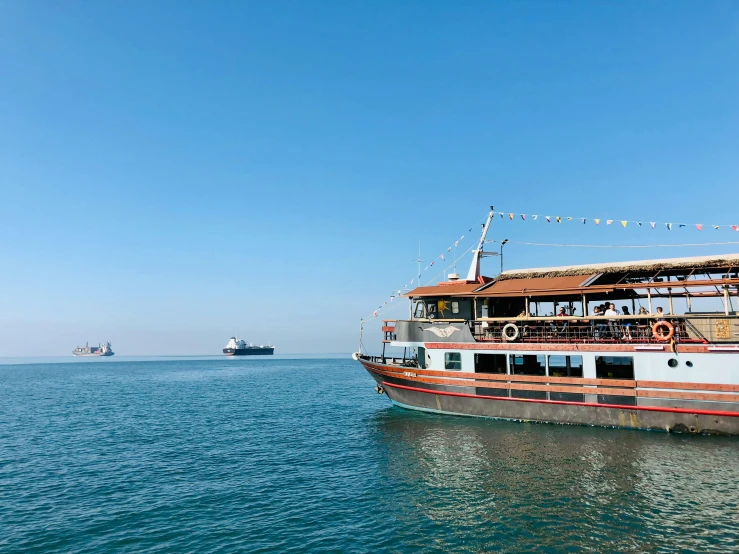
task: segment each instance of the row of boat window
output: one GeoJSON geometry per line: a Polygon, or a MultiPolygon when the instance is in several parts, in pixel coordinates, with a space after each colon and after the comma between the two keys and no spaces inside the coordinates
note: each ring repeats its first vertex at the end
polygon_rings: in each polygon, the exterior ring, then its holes
{"type": "MultiPolygon", "coordinates": [[[[474,372],[484,373],[562,377],[583,377],[583,357],[579,355],[570,356],[566,355],[491,354],[476,353],[474,372]]],[[[596,379],[634,379],[634,368],[633,357],[627,356],[595,356],[596,379]]],[[[445,369],[452,371],[463,371],[461,352],[445,352],[445,369]]]]}

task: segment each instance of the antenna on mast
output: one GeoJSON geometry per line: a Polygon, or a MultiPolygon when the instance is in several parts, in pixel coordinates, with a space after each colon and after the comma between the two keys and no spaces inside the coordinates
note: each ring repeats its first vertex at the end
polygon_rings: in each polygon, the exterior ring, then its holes
{"type": "Polygon", "coordinates": [[[483,227],[481,237],[476,250],[473,250],[473,258],[466,279],[468,281],[477,281],[480,276],[480,261],[483,254],[483,248],[488,230],[494,215],[494,207],[490,205],[490,211],[486,222],[483,227]]]}
{"type": "Polygon", "coordinates": [[[421,263],[426,261],[421,259],[421,242],[419,238],[418,245],[418,255],[417,259],[413,260],[414,261],[418,263],[417,270],[418,274],[417,276],[418,280],[417,285],[420,286],[421,284],[421,263]]]}

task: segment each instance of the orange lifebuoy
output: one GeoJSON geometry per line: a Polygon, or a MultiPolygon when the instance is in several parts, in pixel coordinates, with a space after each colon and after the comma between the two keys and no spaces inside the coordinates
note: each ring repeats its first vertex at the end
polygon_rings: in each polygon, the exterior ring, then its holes
{"type": "Polygon", "coordinates": [[[665,342],[669,341],[674,335],[674,326],[670,322],[666,321],[656,321],[652,327],[653,337],[657,340],[665,342]],[[669,331],[665,334],[661,333],[658,331],[660,327],[665,327],[669,331]]]}

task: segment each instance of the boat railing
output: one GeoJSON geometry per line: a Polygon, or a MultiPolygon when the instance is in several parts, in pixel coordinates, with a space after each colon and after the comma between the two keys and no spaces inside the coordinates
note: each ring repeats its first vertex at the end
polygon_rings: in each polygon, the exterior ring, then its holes
{"type": "Polygon", "coordinates": [[[371,355],[367,354],[361,354],[360,359],[374,363],[386,365],[392,365],[402,367],[415,368],[419,367],[418,361],[416,357],[396,357],[371,355]]]}
{"type": "Polygon", "coordinates": [[[477,320],[470,322],[470,329],[477,342],[587,343],[616,343],[631,342],[664,344],[669,342],[690,343],[739,342],[739,317],[734,315],[728,316],[713,314],[706,316],[694,316],[690,314],[683,315],[643,316],[554,317],[477,320]]]}

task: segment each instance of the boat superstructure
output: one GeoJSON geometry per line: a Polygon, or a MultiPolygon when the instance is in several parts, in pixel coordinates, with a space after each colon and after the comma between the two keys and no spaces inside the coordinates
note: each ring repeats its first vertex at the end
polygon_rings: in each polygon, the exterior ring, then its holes
{"type": "Polygon", "coordinates": [[[270,355],[274,354],[274,348],[271,344],[267,345],[260,345],[248,344],[245,340],[241,340],[236,336],[232,336],[223,351],[223,353],[228,356],[253,355],[270,355]]]}
{"type": "Polygon", "coordinates": [[[354,354],[376,381],[378,390],[402,407],[443,413],[508,419],[701,433],[739,434],[739,319],[734,308],[739,284],[739,254],[506,271],[493,279],[479,275],[483,246],[493,213],[492,209],[466,279],[452,279],[406,293],[412,307],[409,319],[384,321],[383,355],[354,354]],[[403,357],[386,355],[386,346],[402,349],[403,357]]]}
{"type": "Polygon", "coordinates": [[[97,346],[90,347],[88,342],[84,347],[77,347],[73,352],[74,356],[114,356],[110,342],[106,342],[97,346]]]}

